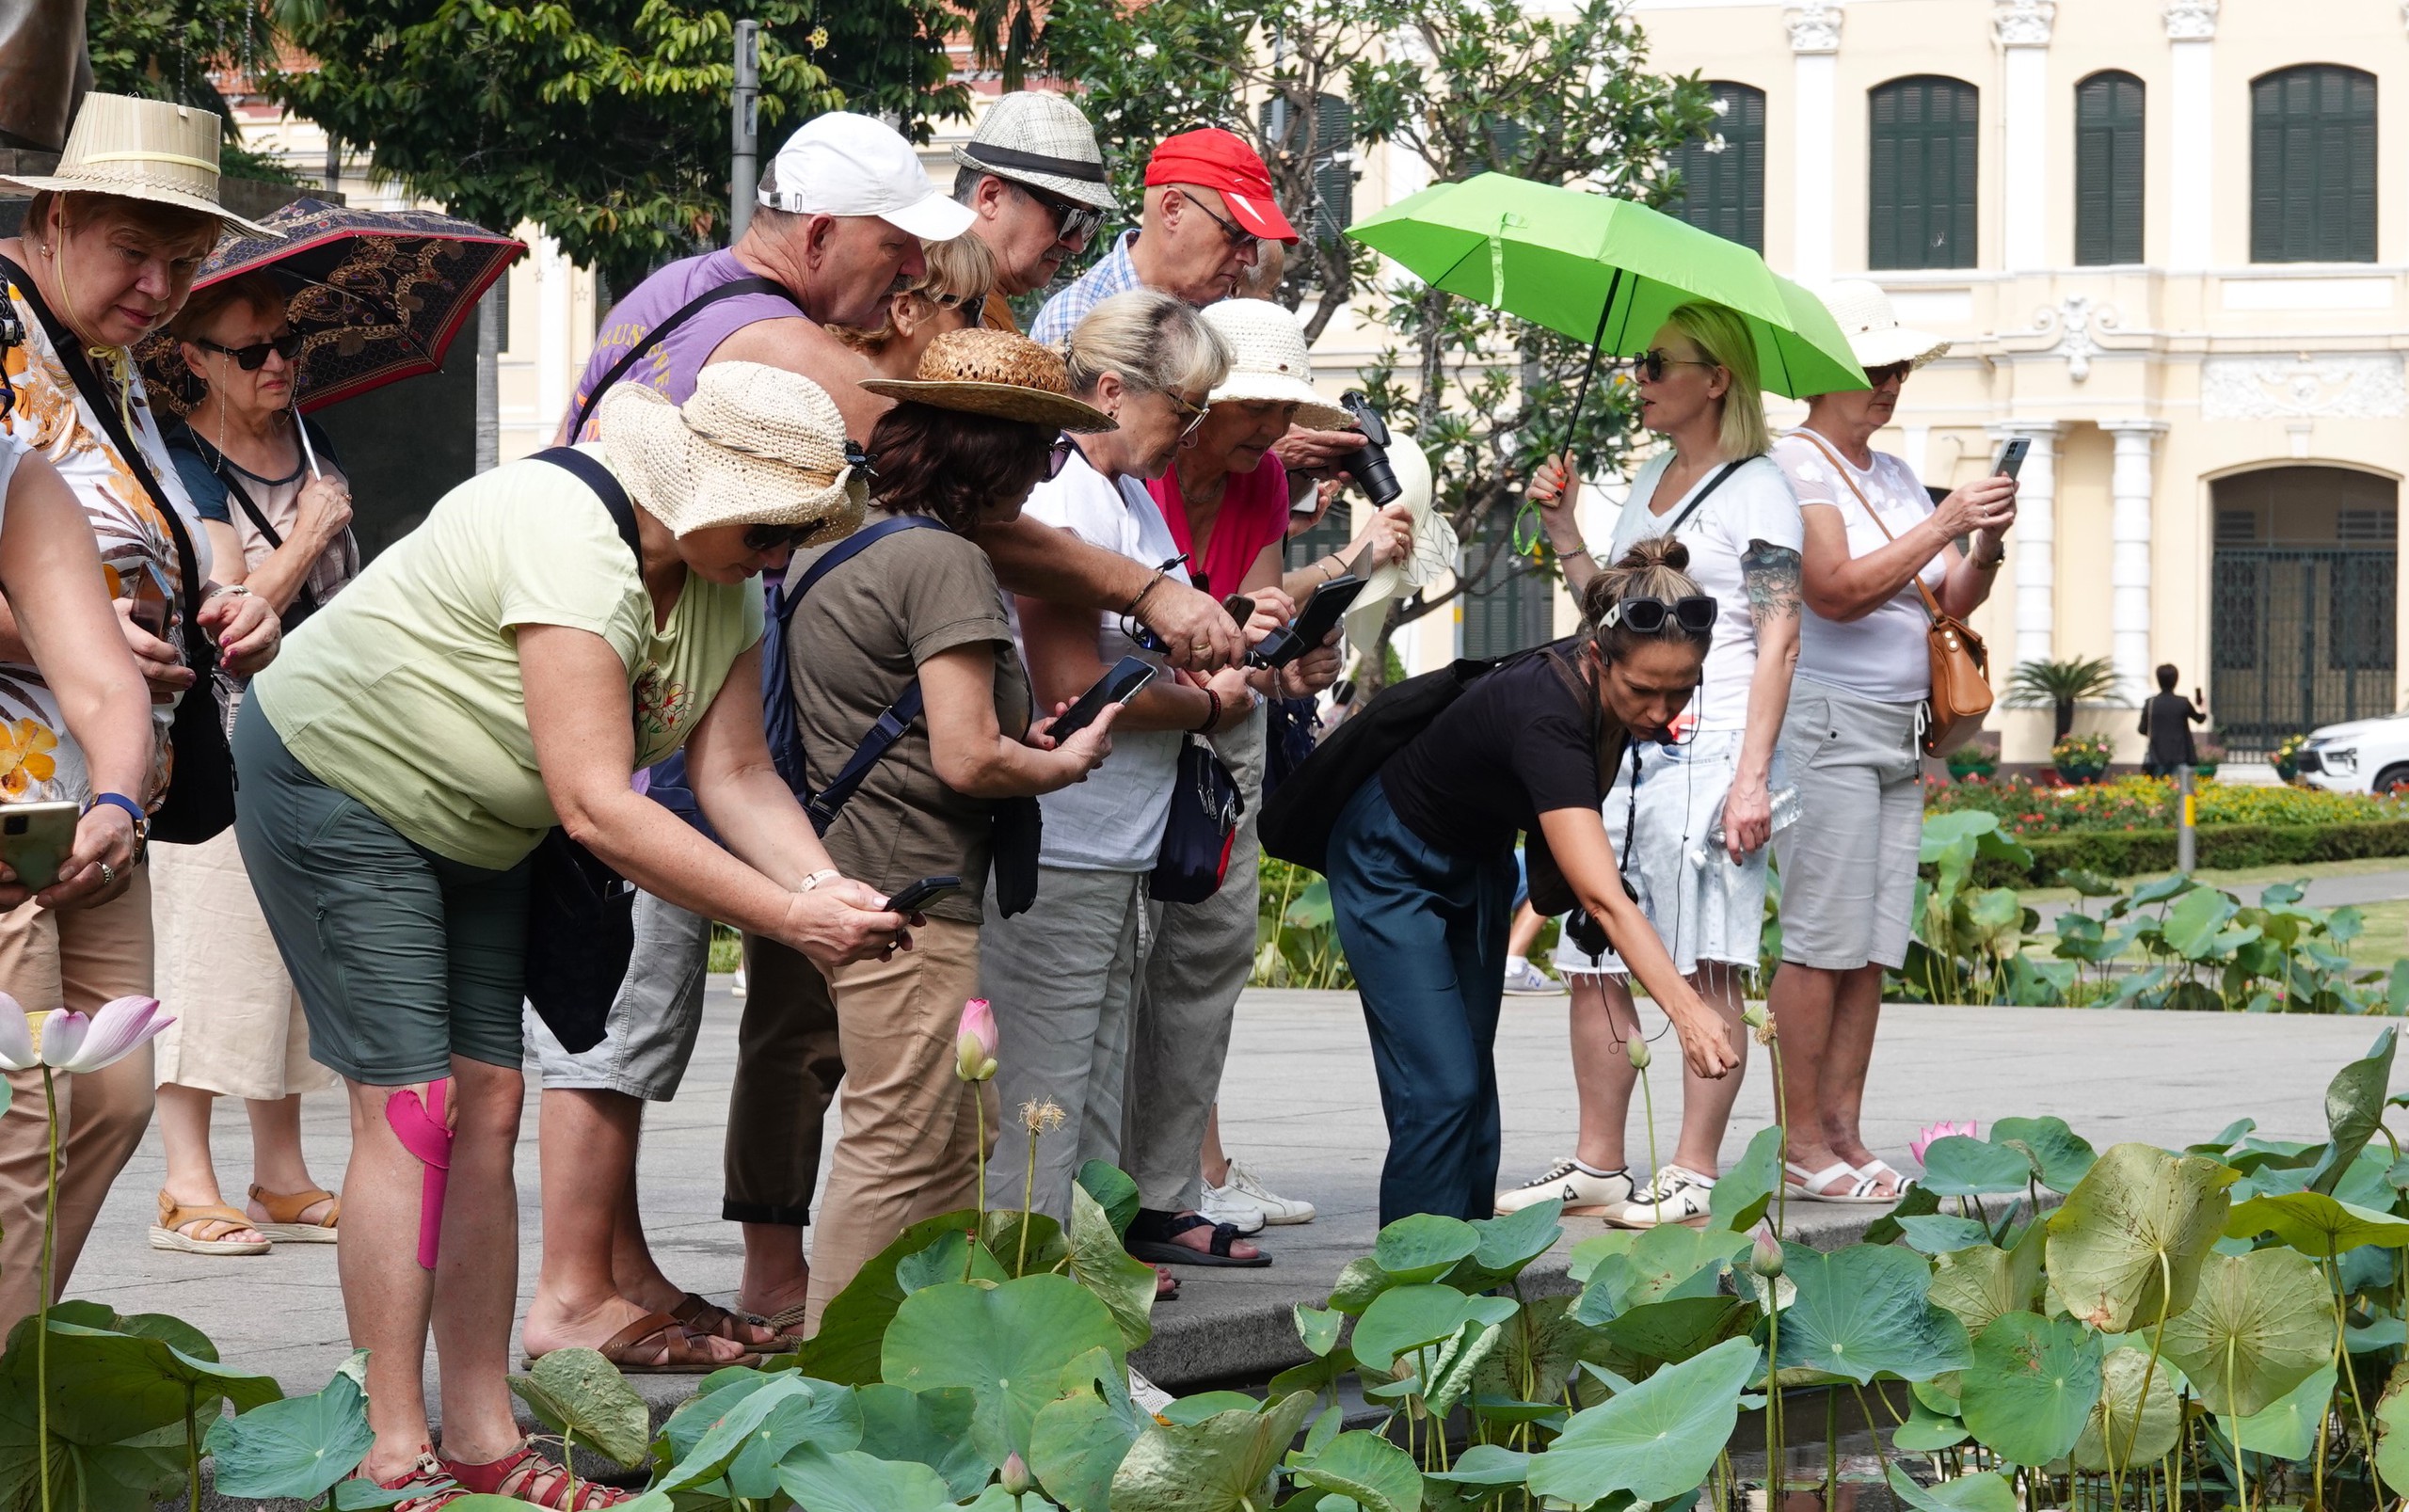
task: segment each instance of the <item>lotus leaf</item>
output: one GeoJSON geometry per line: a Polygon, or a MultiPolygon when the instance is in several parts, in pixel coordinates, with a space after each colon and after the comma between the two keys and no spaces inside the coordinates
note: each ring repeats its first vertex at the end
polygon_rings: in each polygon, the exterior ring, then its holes
{"type": "Polygon", "coordinates": [[[1578,1241],[1569,1254],[1567,1275],[1575,1282],[1586,1283],[1608,1256],[1628,1253],[1639,1236],[1639,1231],[1611,1228],[1578,1241]]]}
{"type": "Polygon", "coordinates": [[[1892,1208],[1877,1217],[1867,1227],[1862,1242],[1879,1246],[1894,1243],[1904,1236],[1903,1221],[1908,1218],[1937,1215],[1939,1207],[1939,1195],[1919,1184],[1908,1187],[1892,1208]]]}
{"type": "Polygon", "coordinates": [[[2334,1396],[2339,1375],[2329,1361],[2268,1407],[2236,1424],[2240,1440],[2250,1453],[2267,1455],[2285,1459],[2307,1459],[2313,1452],[2319,1424],[2334,1396]]]}
{"type": "Polygon", "coordinates": [[[2176,1156],[2152,1146],[2125,1142],[2108,1150],[2047,1221],[2046,1270],[2067,1313],[2105,1332],[2119,1332],[2190,1306],[2201,1264],[2219,1235],[2229,1205],[2226,1189],[2236,1177],[2230,1169],[2204,1156],[2176,1156]]]}
{"type": "Polygon", "coordinates": [[[1722,1341],[1747,1329],[1757,1312],[1748,1302],[1727,1296],[1672,1297],[1631,1308],[1600,1326],[1600,1331],[1620,1350],[1646,1361],[1682,1361],[1722,1341]]]}
{"type": "Polygon", "coordinates": [[[2010,1462],[2032,1467],[2046,1466],[2072,1450],[2101,1393],[2102,1351],[2099,1336],[2080,1323],[2018,1312],[2002,1313],[1974,1342],[1971,1361],[1959,1377],[1963,1421],[1977,1440],[2010,1462]]]}
{"type": "Polygon", "coordinates": [[[1721,1175],[1709,1195],[1712,1225],[1736,1233],[1747,1233],[1763,1218],[1780,1180],[1782,1132],[1779,1126],[1769,1126],[1755,1133],[1742,1157],[1721,1175]]]}
{"type": "Polygon", "coordinates": [[[1884,1466],[1891,1487],[1902,1502],[1917,1512],[2018,1512],[2016,1493],[2005,1476],[1996,1472],[1983,1472],[1943,1481],[1929,1488],[1919,1487],[1895,1463],[1884,1466]]]}
{"type": "Polygon", "coordinates": [[[1352,1352],[1361,1365],[1376,1374],[1385,1374],[1397,1357],[1453,1337],[1467,1322],[1503,1323],[1518,1307],[1510,1297],[1471,1297],[1444,1285],[1420,1283],[1394,1287],[1378,1297],[1357,1323],[1351,1342],[1352,1352]]]}
{"type": "Polygon", "coordinates": [[[546,1426],[574,1438],[623,1468],[640,1464],[647,1451],[651,1429],[647,1409],[617,1369],[596,1349],[567,1348],[551,1351],[535,1360],[529,1374],[509,1377],[509,1387],[546,1426]]]}
{"type": "Polygon", "coordinates": [[[1993,1124],[1988,1142],[1999,1147],[2016,1149],[2026,1154],[2041,1186],[2060,1193],[2070,1192],[2097,1161],[2098,1154],[2089,1142],[2074,1133],[2064,1120],[2055,1117],[2002,1119],[1993,1124]]]}
{"type": "Polygon", "coordinates": [[[2228,1237],[2248,1238],[2262,1233],[2273,1233],[2282,1242],[2310,1256],[2328,1259],[2366,1245],[2393,1249],[2409,1247],[2409,1220],[2347,1203],[2319,1192],[2305,1190],[2256,1196],[2233,1208],[2224,1230],[2228,1237]]]}
{"type": "Polygon", "coordinates": [[[1901,1450],[1922,1453],[1935,1453],[1965,1441],[1970,1436],[1965,1424],[1955,1416],[1934,1411],[1918,1396],[1911,1399],[1908,1417],[1893,1431],[1892,1445],[1901,1450]]]}
{"type": "Polygon", "coordinates": [[[1101,1348],[1118,1357],[1122,1337],[1110,1311],[1094,1295],[1067,1277],[1040,1274],[1022,1277],[991,1288],[958,1283],[931,1288],[906,1297],[883,1343],[882,1370],[888,1383],[921,1391],[932,1386],[967,1386],[978,1398],[971,1429],[973,1440],[991,1464],[1000,1465],[1011,1452],[1028,1453],[1029,1429],[1039,1409],[1063,1393],[1066,1373],[1087,1351],[1101,1348]]]}
{"type": "Polygon", "coordinates": [[[832,1456],[855,1449],[860,1443],[863,1426],[861,1409],[852,1388],[795,1376],[780,1377],[797,1381],[804,1390],[783,1396],[761,1420],[725,1471],[725,1480],[734,1496],[747,1500],[767,1499],[779,1488],[778,1465],[794,1450],[804,1445],[832,1456]]]}
{"type": "Polygon", "coordinates": [[[1178,1398],[1160,1409],[1156,1415],[1158,1420],[1176,1424],[1191,1424],[1221,1412],[1236,1409],[1252,1411],[1260,1409],[1261,1400],[1246,1393],[1229,1390],[1218,1390],[1178,1398]]]}
{"type": "Polygon", "coordinates": [[[1990,1243],[1990,1231],[1985,1223],[1970,1218],[1937,1214],[1926,1216],[1910,1216],[1898,1220],[1908,1247],[1927,1255],[1938,1256],[1990,1243]]]}
{"type": "Polygon", "coordinates": [[[1128,1398],[1125,1375],[1116,1380],[1108,1373],[1041,1409],[1034,1423],[1028,1463],[1045,1491],[1072,1512],[1109,1512],[1112,1478],[1131,1444],[1150,1421],[1128,1398]]]}
{"type": "Polygon", "coordinates": [[[1251,1505],[1312,1409],[1312,1395],[1299,1392],[1252,1412],[1238,1410],[1224,1412],[1193,1425],[1148,1425],[1114,1473],[1110,1497],[1111,1512],[1238,1512],[1251,1505]]]}
{"type": "Polygon", "coordinates": [[[2219,1415],[2246,1417],[2272,1405],[2331,1359],[2335,1329],[2332,1299],[2315,1265],[2304,1255],[2287,1249],[2267,1249],[2238,1256],[2210,1255],[2199,1274],[2197,1294],[2187,1310],[2166,1322],[2162,1351],[2183,1370],[2194,1394],[2219,1415]]]}
{"type": "Polygon", "coordinates": [[[1106,1161],[1093,1159],[1084,1163],[1077,1174],[1077,1185],[1088,1192],[1104,1210],[1117,1235],[1125,1235],[1141,1206],[1141,1195],[1134,1178],[1106,1161]]]}
{"type": "Polygon", "coordinates": [[[1933,1140],[1923,1151],[1924,1174],[1917,1184],[1940,1196],[1966,1197],[2025,1191],[2034,1173],[2032,1165],[2022,1153],[1964,1136],[1948,1136],[1933,1140]]]}
{"type": "Polygon", "coordinates": [[[1069,1276],[1105,1302],[1120,1330],[1125,1347],[1133,1351],[1152,1338],[1151,1309],[1157,1297],[1157,1278],[1154,1266],[1129,1254],[1107,1212],[1083,1186],[1074,1186],[1071,1191],[1072,1211],[1069,1236],[1069,1276]]]}
{"type": "Polygon", "coordinates": [[[1468,1447],[1447,1470],[1428,1472],[1428,1479],[1476,1487],[1518,1486],[1525,1482],[1531,1456],[1494,1444],[1479,1443],[1468,1447]]]}
{"type": "Polygon", "coordinates": [[[1749,1236],[1714,1228],[1696,1230],[1669,1222],[1642,1232],[1626,1253],[1607,1256],[1591,1274],[1571,1316],[1578,1322],[1593,1326],[1636,1306],[1674,1297],[1715,1296],[1720,1291],[1720,1280],[1735,1255],[1749,1247],[1749,1236]]]}
{"type": "Polygon", "coordinates": [[[756,1435],[772,1412],[788,1400],[811,1398],[814,1387],[799,1375],[788,1373],[764,1377],[759,1387],[747,1391],[742,1382],[715,1393],[712,1402],[725,1398],[728,1404],[665,1473],[653,1484],[647,1494],[661,1496],[706,1486],[723,1477],[738,1457],[757,1442],[756,1435]]]}
{"type": "Polygon", "coordinates": [[[1270,1394],[1277,1396],[1297,1391],[1318,1393],[1357,1367],[1351,1349],[1339,1345],[1329,1354],[1316,1357],[1275,1375],[1269,1384],[1270,1394]]]}
{"type": "Polygon", "coordinates": [[[177,1330],[214,1358],[200,1358],[154,1336],[140,1336],[54,1318],[49,1324],[49,1377],[53,1430],[92,1446],[129,1440],[170,1424],[182,1425],[189,1407],[204,1427],[218,1415],[217,1402],[222,1394],[242,1413],[279,1399],[282,1392],[272,1378],[231,1369],[215,1362],[214,1346],[188,1327],[177,1330]]]}
{"type": "Polygon", "coordinates": [[[932,1468],[915,1461],[887,1461],[855,1450],[831,1454],[811,1445],[797,1450],[777,1467],[776,1483],[803,1512],[936,1512],[950,1505],[953,1500],[944,1480],[932,1468]]]}
{"type": "Polygon", "coordinates": [[[2375,1409],[2376,1443],[2373,1463],[2379,1477],[2397,1495],[2409,1495],[2409,1371],[2397,1367],[2375,1409]]]}
{"type": "Polygon", "coordinates": [[[677,1408],[662,1426],[656,1443],[656,1453],[664,1462],[675,1463],[692,1452],[713,1424],[720,1421],[736,1404],[778,1377],[774,1375],[745,1367],[728,1367],[707,1376],[697,1385],[696,1394],[677,1408]]]}
{"type": "Polygon", "coordinates": [[[212,1424],[205,1443],[215,1461],[215,1484],[221,1495],[231,1498],[313,1500],[352,1472],[375,1441],[365,1413],[365,1397],[352,1376],[339,1371],[324,1389],[312,1395],[278,1401],[212,1424]]]}
{"type": "Polygon", "coordinates": [[[2028,1229],[2013,1249],[2002,1249],[1987,1244],[1938,1255],[1934,1259],[1930,1300],[1954,1313],[1972,1336],[1978,1336],[1993,1319],[2007,1312],[2031,1312],[2041,1284],[2046,1231],[2037,1224],[2028,1229]]]}
{"type": "Polygon", "coordinates": [[[1479,1237],[1475,1252],[1453,1266],[1442,1279],[1466,1291],[1480,1291],[1505,1285],[1562,1237],[1560,1199],[1550,1199],[1506,1216],[1469,1220],[1479,1237]]]}
{"type": "Polygon", "coordinates": [[[2330,1081],[2324,1105],[2330,1136],[2328,1153],[2309,1185],[2312,1190],[2331,1194],[2344,1170],[2354,1160],[2380,1126],[2397,1044],[2397,1029],[2388,1026],[2379,1033],[2368,1055],[2344,1066],[2330,1081]]]}
{"type": "Polygon", "coordinates": [[[976,1213],[965,1210],[926,1219],[912,1225],[864,1265],[852,1281],[824,1308],[820,1329],[802,1348],[803,1366],[818,1377],[844,1384],[867,1384],[879,1380],[882,1339],[907,1294],[896,1274],[902,1260],[929,1249],[949,1232],[967,1234],[977,1221],[976,1213]]]}
{"type": "Polygon", "coordinates": [[[1068,1256],[1068,1241],[1057,1220],[1043,1212],[1005,1209],[987,1212],[980,1233],[986,1248],[1009,1272],[1015,1270],[1022,1276],[1059,1272],[1068,1256]]]}
{"type": "Polygon", "coordinates": [[[933,1245],[897,1262],[894,1272],[896,1287],[905,1296],[933,1285],[973,1280],[998,1281],[1010,1279],[1009,1272],[983,1245],[975,1243],[965,1230],[943,1233],[933,1245]]]}
{"type": "Polygon", "coordinates": [[[1734,1338],[1682,1364],[1668,1366],[1599,1406],[1575,1413],[1547,1451],[1529,1461],[1528,1483],[1531,1494],[1586,1507],[1619,1490],[1642,1500],[1660,1502],[1694,1490],[1706,1477],[1735,1427],[1740,1392],[1758,1373],[1761,1349],[1751,1340],[1734,1338]]]}
{"type": "Polygon", "coordinates": [[[1898,1248],[1857,1245],[1827,1254],[1793,1243],[1784,1243],[1785,1279],[1796,1287],[1796,1300],[1782,1311],[1779,1343],[1782,1368],[1804,1368],[1864,1383],[1886,1372],[1911,1381],[1967,1366],[1971,1354],[1966,1327],[1929,1298],[1931,1275],[1923,1259],[1898,1248]]]}
{"type": "Polygon", "coordinates": [[[1340,1274],[1326,1303],[1330,1310],[1358,1317],[1379,1295],[1396,1282],[1371,1256],[1362,1256],[1348,1262],[1340,1274]]]}
{"type": "Polygon", "coordinates": [[[973,1493],[989,1479],[993,1470],[971,1442],[969,1430],[976,1406],[975,1394],[965,1388],[934,1388],[916,1393],[898,1386],[876,1383],[854,1389],[863,1428],[858,1448],[884,1460],[922,1462],[938,1472],[957,1499],[973,1493]]]}
{"type": "Polygon", "coordinates": [[[2113,1456],[2117,1468],[2157,1461],[2172,1450],[2179,1438],[2179,1377],[2172,1363],[2162,1359],[2152,1368],[2147,1349],[2128,1345],[2112,1349],[2102,1362],[2102,1390],[2069,1456],[2075,1468],[2096,1472],[2109,1472],[2113,1456]],[[2146,1400],[2142,1395],[2146,1373],[2148,1377],[2146,1400]]]}
{"type": "Polygon", "coordinates": [[[1378,1434],[1368,1431],[1340,1432],[1326,1447],[1292,1469],[1296,1481],[1347,1498],[1365,1512],[1419,1512],[1422,1501],[1422,1475],[1412,1456],[1378,1434]]]}
{"type": "Polygon", "coordinates": [[[1428,1412],[1443,1421],[1457,1404],[1473,1393],[1479,1371],[1499,1345],[1503,1335],[1498,1327],[1474,1321],[1442,1345],[1429,1364],[1429,1377],[1422,1385],[1420,1394],[1428,1412]]]}
{"type": "Polygon", "coordinates": [[[1427,1213],[1406,1217],[1383,1227],[1376,1239],[1374,1259],[1396,1285],[1434,1281],[1479,1249],[1481,1233],[1462,1219],[1427,1213]]]}
{"type": "Polygon", "coordinates": [[[1591,1330],[1570,1320],[1571,1297],[1536,1297],[1498,1327],[1499,1343],[1484,1362],[1477,1385],[1482,1393],[1507,1400],[1543,1400],[1560,1395],[1592,1336],[1591,1330]]]}

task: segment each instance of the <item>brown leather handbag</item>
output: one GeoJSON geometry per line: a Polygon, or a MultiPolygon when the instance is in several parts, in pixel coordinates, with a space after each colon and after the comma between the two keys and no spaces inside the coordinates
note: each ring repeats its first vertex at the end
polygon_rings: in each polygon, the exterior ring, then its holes
{"type": "MultiPolygon", "coordinates": [[[[1945,613],[1921,577],[1921,569],[1912,580],[1927,612],[1930,690],[1922,740],[1924,751],[1935,758],[1945,756],[1976,735],[1995,701],[1987,676],[1988,659],[1985,642],[1962,621],[1945,613]]],[[[1836,472],[1888,539],[1896,538],[1855,483],[1849,470],[1821,438],[1803,430],[1789,433],[1808,440],[1833,462],[1836,472]]]]}

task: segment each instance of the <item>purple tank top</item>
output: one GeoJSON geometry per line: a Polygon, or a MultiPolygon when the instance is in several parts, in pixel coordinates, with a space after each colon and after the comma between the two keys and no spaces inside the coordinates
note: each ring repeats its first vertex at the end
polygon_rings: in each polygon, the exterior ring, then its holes
{"type": "MultiPolygon", "coordinates": [[[[729,249],[722,249],[668,264],[650,276],[611,309],[604,321],[571,401],[570,415],[622,356],[661,323],[695,297],[714,288],[753,275],[729,249]]],[[[680,405],[694,391],[700,370],[719,345],[739,328],[764,320],[801,317],[795,303],[776,295],[757,294],[726,298],[696,313],[637,360],[619,381],[646,385],[680,405]]],[[[593,439],[597,432],[597,419],[590,417],[578,440],[593,439]]]]}

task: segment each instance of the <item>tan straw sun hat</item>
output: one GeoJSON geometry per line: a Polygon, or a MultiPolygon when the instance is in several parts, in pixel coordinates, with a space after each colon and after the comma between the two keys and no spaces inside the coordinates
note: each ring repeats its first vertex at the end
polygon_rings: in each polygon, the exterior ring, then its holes
{"type": "Polygon", "coordinates": [[[1861,279],[1836,280],[1817,293],[1849,342],[1853,354],[1862,367],[1870,370],[1906,361],[1917,368],[1945,353],[1951,344],[1948,339],[1900,326],[1890,295],[1875,282],[1861,279]]]}
{"type": "Polygon", "coordinates": [[[85,96],[54,174],[0,178],[0,187],[32,193],[46,191],[104,194],[175,206],[214,215],[223,224],[251,235],[279,239],[281,233],[227,212],[219,201],[221,118],[210,110],[164,102],[96,92],[85,96]]]}
{"type": "Polygon", "coordinates": [[[606,394],[598,412],[604,456],[639,503],[680,538],[698,529],[732,525],[814,526],[805,545],[823,544],[851,533],[860,522],[868,498],[866,480],[849,461],[845,425],[833,401],[821,386],[790,371],[750,362],[729,361],[703,367],[694,393],[680,406],[641,383],[618,384],[606,394]]]}
{"type": "Polygon", "coordinates": [[[859,387],[881,396],[1085,434],[1117,429],[1112,418],[1072,396],[1063,359],[1050,349],[1012,332],[972,327],[943,334],[932,342],[920,358],[917,379],[865,379],[859,387]]]}
{"type": "Polygon", "coordinates": [[[1311,360],[1304,331],[1290,310],[1275,302],[1258,299],[1224,299],[1202,310],[1202,317],[1223,340],[1233,356],[1225,380],[1209,390],[1208,405],[1226,401],[1292,403],[1300,406],[1295,422],[1309,428],[1327,431],[1353,429],[1355,422],[1345,410],[1323,400],[1310,383],[1311,360]]]}

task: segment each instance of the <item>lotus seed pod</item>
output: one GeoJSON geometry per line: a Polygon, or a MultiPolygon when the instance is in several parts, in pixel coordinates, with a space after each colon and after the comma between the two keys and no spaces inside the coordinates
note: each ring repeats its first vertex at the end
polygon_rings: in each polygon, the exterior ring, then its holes
{"type": "Polygon", "coordinates": [[[1636,1070],[1645,1071],[1652,1063],[1652,1053],[1646,1041],[1635,1036],[1623,1042],[1631,1065],[1636,1070]]]}
{"type": "Polygon", "coordinates": [[[1769,1021],[1770,1016],[1766,1006],[1761,1002],[1750,1002],[1745,1008],[1742,1014],[1743,1023],[1752,1029],[1762,1029],[1769,1021]]]}

